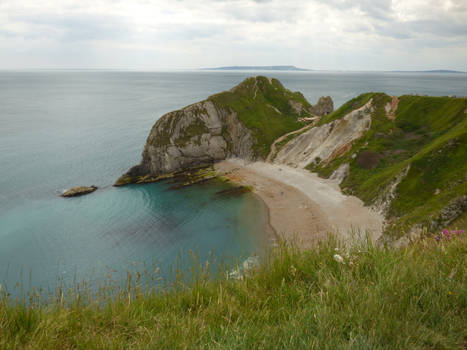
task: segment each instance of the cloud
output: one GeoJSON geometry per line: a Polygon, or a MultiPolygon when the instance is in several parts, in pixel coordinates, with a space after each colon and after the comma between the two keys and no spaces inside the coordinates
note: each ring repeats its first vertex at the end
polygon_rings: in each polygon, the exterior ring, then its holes
{"type": "Polygon", "coordinates": [[[241,22],[259,22],[270,23],[281,22],[290,23],[297,22],[297,20],[303,16],[303,10],[307,7],[302,4],[304,3],[287,2],[283,2],[279,7],[274,1],[270,0],[258,1],[259,0],[251,2],[237,1],[226,1],[223,9],[222,10],[223,14],[227,19],[229,17],[241,22]]]}
{"type": "Polygon", "coordinates": [[[340,10],[351,10],[349,9],[357,10],[366,15],[375,19],[382,20],[389,20],[392,14],[391,0],[319,0],[326,4],[340,10]]]}
{"type": "MultiPolygon", "coordinates": [[[[23,15],[14,17],[13,21],[22,23],[31,28],[34,28],[35,37],[41,37],[51,39],[55,39],[66,42],[70,42],[88,40],[110,40],[117,38],[118,40],[131,38],[131,31],[125,23],[124,19],[116,16],[110,16],[99,14],[92,14],[74,13],[76,14],[54,15],[43,14],[37,15],[23,15]]],[[[31,31],[28,30],[23,32],[26,38],[31,31]]]]}
{"type": "Polygon", "coordinates": [[[459,54],[467,63],[467,3],[463,0],[222,0],[82,0],[78,2],[71,0],[0,0],[0,68],[14,66],[18,63],[33,65],[37,62],[47,62],[47,57],[54,56],[53,65],[75,65],[76,61],[71,56],[70,45],[79,46],[80,54],[85,65],[113,63],[118,54],[118,64],[128,68],[139,68],[141,64],[155,63],[148,68],[171,67],[202,67],[208,65],[252,64],[293,64],[313,68],[339,69],[345,66],[349,69],[397,69],[412,59],[406,53],[424,53],[426,61],[413,63],[431,65],[430,57],[444,57],[446,67],[467,70],[466,63],[460,64],[459,54]],[[447,46],[456,52],[450,57],[445,51],[447,46]],[[20,60],[17,53],[23,54],[20,60]]]}

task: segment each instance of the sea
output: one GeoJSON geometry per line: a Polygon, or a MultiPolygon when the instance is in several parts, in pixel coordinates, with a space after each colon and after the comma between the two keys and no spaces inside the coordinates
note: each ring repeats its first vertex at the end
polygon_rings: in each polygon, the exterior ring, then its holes
{"type": "Polygon", "coordinates": [[[159,276],[154,283],[170,283],[178,271],[189,273],[194,262],[234,266],[253,256],[260,256],[270,243],[271,233],[264,204],[253,193],[236,196],[219,196],[218,192],[228,188],[227,184],[215,181],[182,189],[172,189],[169,183],[157,183],[116,188],[112,186],[115,180],[130,167],[139,163],[143,146],[153,124],[164,114],[203,99],[212,94],[229,89],[251,75],[265,75],[279,79],[287,89],[302,92],[311,103],[316,103],[320,96],[332,96],[336,107],[364,92],[379,91],[394,95],[411,94],[443,96],[450,95],[467,96],[467,74],[433,73],[320,72],[177,71],[152,72],[132,71],[60,71],[42,70],[38,71],[0,71],[0,291],[19,296],[34,290],[54,294],[59,286],[72,286],[83,281],[96,286],[108,278],[124,284],[129,272],[142,271],[159,276]],[[59,196],[65,189],[80,185],[96,185],[100,189],[90,195],[67,199],[59,196]]]}

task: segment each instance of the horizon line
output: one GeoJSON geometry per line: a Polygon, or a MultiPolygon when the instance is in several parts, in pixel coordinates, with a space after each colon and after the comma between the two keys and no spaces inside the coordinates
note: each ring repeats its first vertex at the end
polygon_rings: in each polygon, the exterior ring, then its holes
{"type": "Polygon", "coordinates": [[[251,72],[256,71],[269,71],[302,73],[325,72],[365,72],[369,73],[373,72],[386,73],[443,73],[467,73],[467,71],[452,69],[393,69],[369,70],[347,69],[313,69],[298,67],[290,65],[273,65],[275,66],[222,66],[210,68],[203,67],[199,68],[115,68],[101,68],[97,67],[87,68],[70,67],[64,68],[57,67],[52,68],[48,67],[20,68],[0,68],[0,71],[83,71],[118,71],[151,72],[189,71],[242,71],[247,71],[251,72]],[[262,70],[261,67],[294,67],[299,68],[296,70],[266,69],[262,70]],[[226,69],[231,67],[235,67],[235,69],[226,69]],[[243,67],[246,69],[240,69],[243,67]]]}

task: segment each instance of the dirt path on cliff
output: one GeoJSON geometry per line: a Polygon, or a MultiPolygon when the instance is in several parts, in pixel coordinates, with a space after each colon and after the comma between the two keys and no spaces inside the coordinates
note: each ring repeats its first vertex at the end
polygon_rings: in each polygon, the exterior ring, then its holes
{"type": "Polygon", "coordinates": [[[395,114],[396,111],[398,107],[399,102],[399,98],[396,96],[392,96],[392,98],[391,102],[388,102],[385,107],[386,115],[389,119],[393,121],[396,119],[395,114]]]}
{"type": "Polygon", "coordinates": [[[343,240],[348,240],[355,235],[361,235],[368,232],[373,240],[377,239],[381,233],[383,218],[369,208],[364,206],[362,201],[355,197],[343,195],[336,183],[330,180],[320,178],[316,175],[305,170],[282,165],[260,162],[246,163],[240,160],[226,160],[215,165],[218,173],[237,183],[253,187],[253,192],[261,197],[269,208],[271,225],[280,236],[287,240],[297,240],[302,247],[310,247],[319,240],[325,238],[330,232],[337,233],[343,240]]]}
{"type": "Polygon", "coordinates": [[[271,145],[271,149],[266,159],[266,162],[272,162],[273,158],[276,154],[276,145],[286,139],[288,136],[299,133],[308,129],[314,126],[315,122],[307,125],[302,128],[288,133],[283,135],[274,141],[275,142],[271,145]]]}

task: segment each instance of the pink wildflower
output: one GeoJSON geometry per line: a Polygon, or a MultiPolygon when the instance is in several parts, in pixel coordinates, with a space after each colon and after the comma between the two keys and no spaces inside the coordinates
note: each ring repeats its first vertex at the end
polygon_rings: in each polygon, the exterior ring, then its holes
{"type": "Polygon", "coordinates": [[[437,241],[441,240],[439,239],[441,238],[437,235],[435,235],[434,239],[437,241]]]}
{"type": "Polygon", "coordinates": [[[449,230],[445,229],[442,230],[442,235],[443,233],[446,237],[447,236],[450,234],[449,230]]]}

